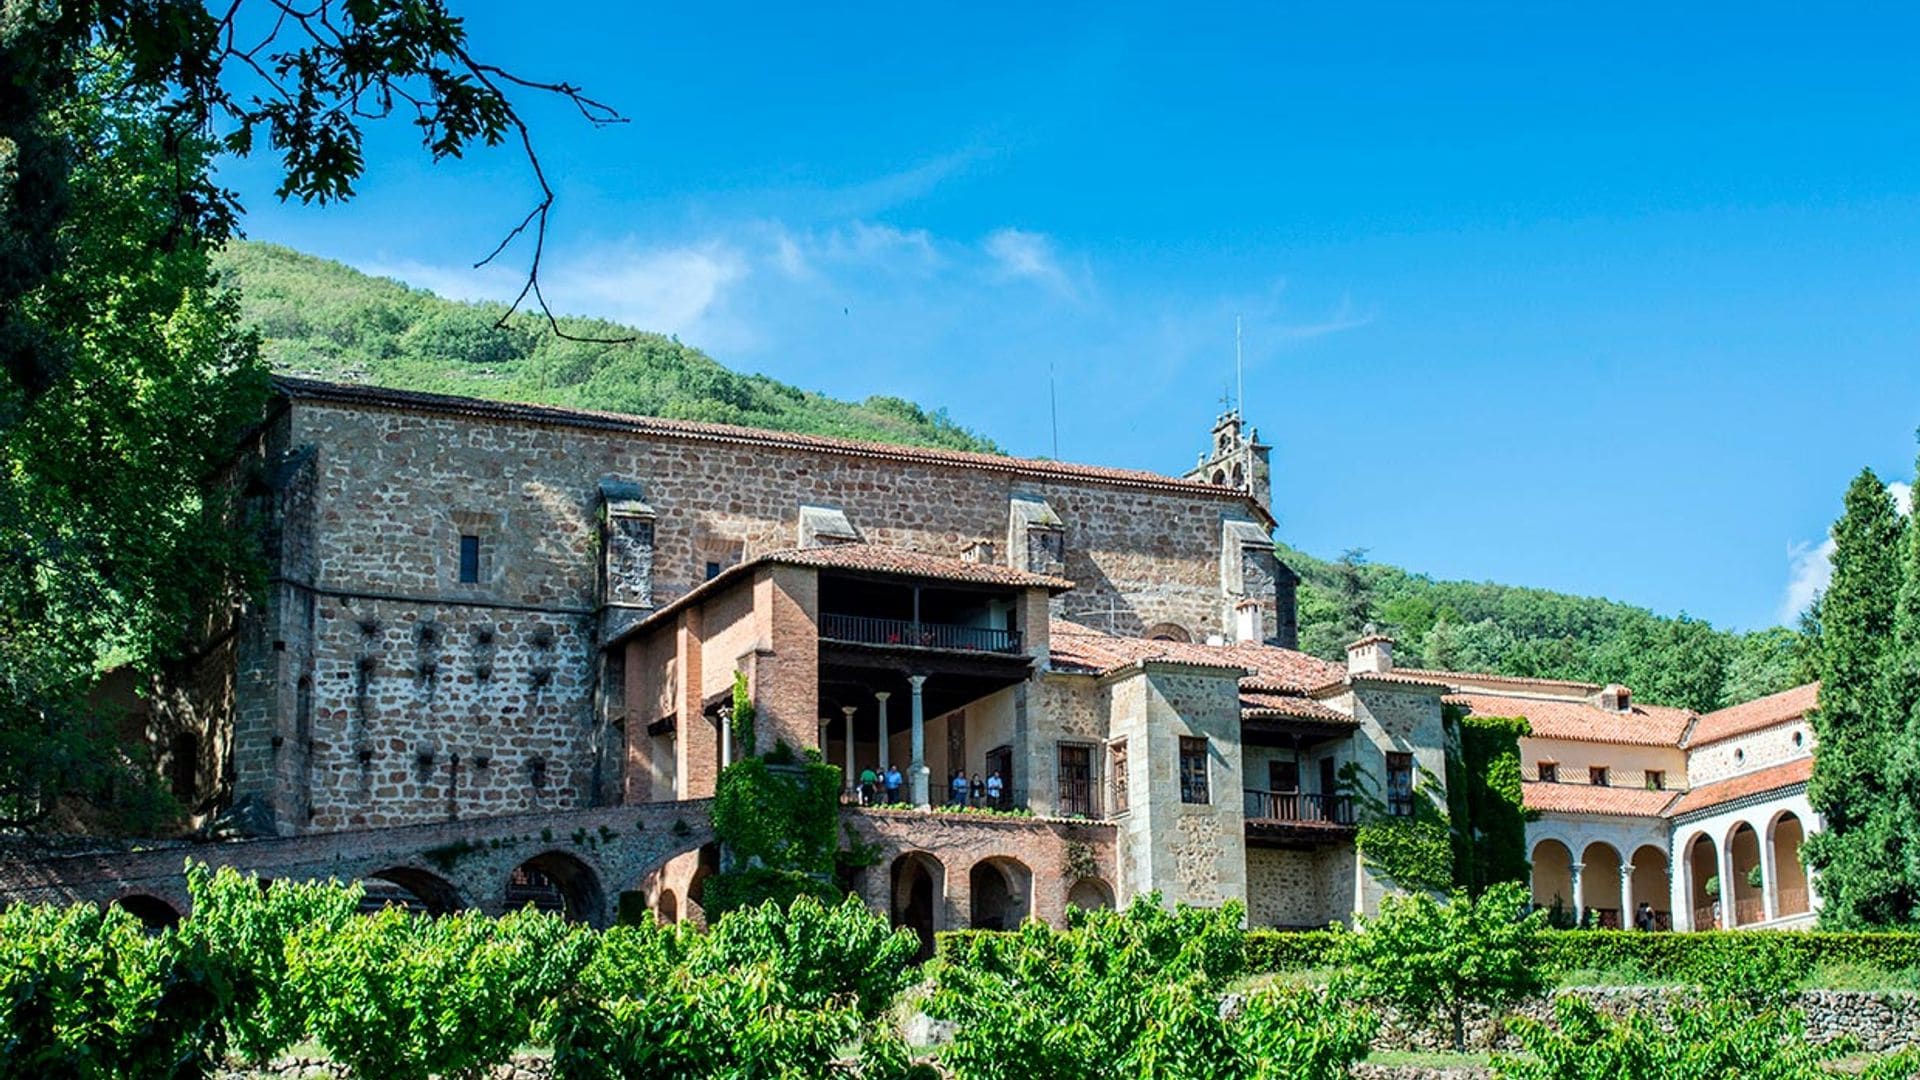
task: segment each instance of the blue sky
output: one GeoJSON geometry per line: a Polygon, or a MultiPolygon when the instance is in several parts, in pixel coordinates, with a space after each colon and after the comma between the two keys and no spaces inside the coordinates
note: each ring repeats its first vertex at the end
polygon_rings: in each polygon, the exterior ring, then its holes
{"type": "MultiPolygon", "coordinates": [[[[848,398],[888,392],[937,406],[1016,453],[1048,453],[1047,370],[1058,382],[1062,457],[1175,471],[1190,465],[1232,376],[1234,315],[1245,318],[1247,413],[1275,449],[1274,501],[1284,539],[1324,556],[1354,545],[1419,572],[1594,593],[1746,629],[1776,622],[1820,579],[1820,543],[1855,470],[1910,480],[1920,408],[1920,68],[1911,55],[1920,17],[1891,5],[1396,5],[681,5],[465,3],[475,50],[526,76],[574,80],[632,119],[597,131],[552,102],[525,101],[543,159],[560,192],[546,282],[556,307],[674,333],[726,363],[848,398]]],[[[277,205],[262,164],[226,169],[250,209],[248,232],[456,295],[511,295],[518,271],[469,269],[526,209],[533,188],[518,155],[503,150],[432,166],[399,127],[376,134],[359,198],[336,209],[277,205]]]]}

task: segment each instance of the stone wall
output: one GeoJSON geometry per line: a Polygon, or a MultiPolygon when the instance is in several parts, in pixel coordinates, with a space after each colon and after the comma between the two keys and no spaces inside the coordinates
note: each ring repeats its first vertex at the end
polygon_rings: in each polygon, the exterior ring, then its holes
{"type": "Polygon", "coordinates": [[[1804,719],[1796,719],[1789,722],[1711,744],[1689,751],[1686,757],[1686,772],[1689,785],[1694,787],[1812,755],[1813,737],[1810,726],[1804,719]]]}
{"type": "MultiPolygon", "coordinates": [[[[1246,496],[1179,481],[988,458],[894,451],[769,435],[697,433],[477,403],[327,399],[326,391],[297,392],[261,446],[274,473],[271,606],[240,639],[234,745],[235,792],[269,806],[279,831],[338,829],[597,803],[621,791],[621,688],[602,693],[595,645],[613,618],[632,619],[633,610],[603,607],[630,594],[603,582],[603,479],[642,495],[652,517],[651,599],[664,604],[706,580],[708,566],[796,545],[801,504],[836,506],[866,540],[956,556],[974,541],[1006,541],[1014,493],[1041,499],[1060,520],[1060,567],[1078,586],[1055,605],[1107,612],[1119,633],[1173,621],[1200,637],[1223,632],[1219,573],[1223,518],[1249,515],[1246,496]],[[461,582],[461,537],[479,539],[478,581],[461,582]],[[428,625],[439,629],[433,644],[416,635],[428,625]]],[[[731,672],[693,669],[682,655],[676,677],[704,690],[731,672]]],[[[815,722],[810,709],[773,717],[775,730],[791,738],[815,722]]],[[[1023,614],[1031,648],[1045,648],[1038,608],[1023,614]]],[[[681,784],[701,756],[679,748],[681,784]]]]}
{"type": "Polygon", "coordinates": [[[1068,894],[1081,880],[1092,879],[1111,888],[1115,874],[1115,829],[1108,823],[911,810],[849,809],[843,813],[861,843],[875,845],[878,861],[858,872],[852,886],[877,913],[891,911],[893,866],[903,857],[932,858],[942,871],[934,930],[963,929],[971,927],[971,878],[974,867],[990,860],[1017,865],[1027,873],[1031,891],[1026,898],[1031,916],[1058,927],[1064,926],[1068,894]]]}

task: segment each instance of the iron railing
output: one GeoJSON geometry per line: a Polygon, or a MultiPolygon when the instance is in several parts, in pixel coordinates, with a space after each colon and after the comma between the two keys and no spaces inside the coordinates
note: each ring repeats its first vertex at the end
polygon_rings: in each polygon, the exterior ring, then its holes
{"type": "Polygon", "coordinates": [[[967,651],[1017,653],[1021,650],[1018,632],[1003,629],[829,613],[821,618],[821,637],[831,640],[864,644],[897,645],[967,651]]]}
{"type": "Polygon", "coordinates": [[[1245,789],[1245,816],[1251,820],[1275,821],[1343,825],[1353,825],[1355,821],[1352,795],[1331,795],[1296,792],[1277,792],[1245,789]]]}

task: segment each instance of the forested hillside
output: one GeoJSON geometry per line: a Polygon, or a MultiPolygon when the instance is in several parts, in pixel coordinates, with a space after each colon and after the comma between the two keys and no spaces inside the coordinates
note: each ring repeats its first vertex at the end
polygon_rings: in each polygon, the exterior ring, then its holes
{"type": "Polygon", "coordinates": [[[1778,627],[1746,634],[1729,633],[1685,616],[1671,618],[1615,601],[1491,583],[1435,580],[1388,565],[1368,563],[1360,551],[1331,562],[1283,547],[1282,556],[1303,578],[1299,607],[1302,649],[1330,658],[1342,656],[1343,646],[1370,623],[1396,636],[1396,664],[1629,685],[1643,701],[1708,710],[1781,690],[1812,678],[1800,632],[1778,627]]]}
{"type": "Polygon", "coordinates": [[[504,305],[453,301],[336,263],[271,244],[235,241],[218,256],[218,266],[241,293],[243,319],[262,334],[267,358],[275,371],[330,380],[684,419],[721,422],[905,444],[995,452],[997,447],[945,418],[898,397],[872,396],[858,403],[844,402],[757,375],[741,375],[671,338],[595,319],[561,318],[561,326],[574,337],[633,340],[618,345],[571,340],[551,334],[542,319],[520,315],[505,331],[493,328],[504,305]]]}
{"type": "MultiPolygon", "coordinates": [[[[577,336],[635,339],[615,345],[565,340],[525,317],[503,332],[493,328],[500,306],[456,302],[333,262],[269,244],[239,242],[223,251],[218,264],[241,292],[243,317],[264,336],[266,354],[277,371],[335,380],[970,450],[998,449],[936,412],[892,396],[847,403],[754,375],[741,375],[676,340],[598,320],[563,319],[564,327],[577,336]]],[[[1741,636],[1611,601],[1487,583],[1445,582],[1359,559],[1330,562],[1290,550],[1282,553],[1305,578],[1300,610],[1303,649],[1332,658],[1370,622],[1397,634],[1403,664],[1629,684],[1647,701],[1708,709],[1782,689],[1799,680],[1798,633],[1782,629],[1741,636]]]]}

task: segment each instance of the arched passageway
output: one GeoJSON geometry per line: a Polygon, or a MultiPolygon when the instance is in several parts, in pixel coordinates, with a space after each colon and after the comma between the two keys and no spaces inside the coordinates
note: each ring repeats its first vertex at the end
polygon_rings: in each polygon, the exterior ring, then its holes
{"type": "Polygon", "coordinates": [[[1734,828],[1728,839],[1729,854],[1732,865],[1733,883],[1721,882],[1722,915],[1731,913],[1726,925],[1733,926],[1751,925],[1764,920],[1763,890],[1768,885],[1762,878],[1759,836],[1750,824],[1743,822],[1734,828]],[[1730,909],[1726,902],[1730,896],[1733,900],[1730,909]]]}
{"type": "Polygon", "coordinates": [[[1571,854],[1566,845],[1557,840],[1548,839],[1540,841],[1534,848],[1532,855],[1532,899],[1535,906],[1555,912],[1556,921],[1564,921],[1573,919],[1574,901],[1571,876],[1571,854]]]}
{"type": "Polygon", "coordinates": [[[1667,854],[1662,848],[1652,845],[1643,845],[1633,855],[1631,910],[1627,914],[1629,926],[1639,927],[1638,914],[1643,903],[1651,911],[1652,930],[1668,930],[1672,929],[1671,900],[1671,887],[1667,854]]]}
{"type": "Polygon", "coordinates": [[[1797,815],[1788,810],[1777,817],[1770,828],[1774,882],[1768,883],[1774,890],[1774,909],[1776,917],[1783,918],[1805,914],[1810,911],[1810,896],[1806,871],[1801,859],[1801,846],[1804,839],[1804,827],[1797,815]]]}
{"type": "Polygon", "coordinates": [[[530,904],[542,911],[563,916],[569,920],[599,926],[604,920],[604,895],[596,875],[580,860],[564,852],[548,851],[527,860],[511,872],[505,891],[506,909],[517,910],[530,904]]]}
{"type": "Polygon", "coordinates": [[[119,907],[137,919],[149,930],[158,931],[177,927],[181,919],[180,913],[169,902],[149,894],[131,894],[113,901],[113,906],[119,907]]]}
{"type": "Polygon", "coordinates": [[[1691,928],[1697,930],[1717,928],[1721,925],[1721,885],[1718,881],[1718,849],[1711,838],[1703,833],[1695,836],[1684,850],[1688,885],[1687,895],[1691,906],[1691,928]]]}
{"type": "Polygon", "coordinates": [[[974,929],[991,930],[1009,930],[1017,928],[1030,912],[1031,870],[1022,863],[1010,857],[998,856],[976,862],[969,874],[970,908],[970,924],[974,929]]]}
{"type": "Polygon", "coordinates": [[[923,962],[933,955],[934,935],[941,927],[940,911],[944,905],[944,867],[932,856],[923,852],[909,852],[894,859],[890,871],[890,914],[892,925],[912,929],[920,939],[920,948],[915,957],[923,962]]]}
{"type": "Polygon", "coordinates": [[[430,872],[410,867],[392,867],[368,874],[361,884],[365,893],[361,906],[362,913],[375,912],[386,906],[397,906],[419,914],[438,916],[452,913],[464,907],[456,888],[444,879],[430,872]]]}
{"type": "Polygon", "coordinates": [[[1588,845],[1582,854],[1581,890],[1586,920],[1590,925],[1615,929],[1623,928],[1622,864],[1619,854],[1609,843],[1595,842],[1588,845]]]}
{"type": "Polygon", "coordinates": [[[678,921],[678,902],[675,894],[670,888],[661,892],[656,903],[656,917],[661,924],[670,924],[678,921]]]}
{"type": "Polygon", "coordinates": [[[1106,882],[1097,878],[1083,878],[1076,882],[1067,894],[1067,903],[1070,908],[1089,910],[1110,909],[1115,906],[1113,890],[1106,882]]]}

